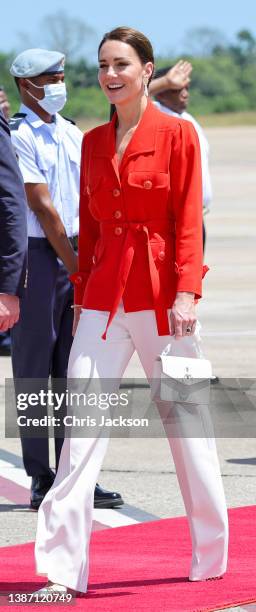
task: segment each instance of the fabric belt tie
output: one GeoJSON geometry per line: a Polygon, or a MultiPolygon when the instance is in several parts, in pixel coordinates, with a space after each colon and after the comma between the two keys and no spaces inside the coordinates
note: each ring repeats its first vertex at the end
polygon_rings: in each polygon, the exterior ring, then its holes
{"type": "MultiPolygon", "coordinates": [[[[126,223],[119,224],[127,230],[125,237],[120,265],[116,283],[116,290],[115,297],[104,334],[101,339],[106,340],[107,331],[116,313],[124,292],[129,274],[132,264],[139,235],[143,234],[146,241],[150,276],[157,327],[159,335],[170,335],[167,309],[162,306],[161,297],[159,273],[155,264],[151,248],[149,237],[149,228],[150,224],[145,224],[132,222],[126,223]]],[[[166,222],[164,229],[166,234],[166,222]]],[[[102,228],[104,234],[104,227],[102,223],[102,228]]],[[[157,231],[155,226],[153,230],[157,231]]]]}

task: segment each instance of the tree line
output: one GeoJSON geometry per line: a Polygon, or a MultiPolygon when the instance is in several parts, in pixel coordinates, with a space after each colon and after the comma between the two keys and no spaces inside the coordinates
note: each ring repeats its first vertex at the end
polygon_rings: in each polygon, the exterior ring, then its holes
{"type": "MultiPolygon", "coordinates": [[[[233,44],[227,42],[208,28],[201,28],[193,31],[193,36],[189,39],[193,40],[194,48],[181,56],[191,61],[193,68],[191,87],[190,105],[189,109],[192,114],[199,115],[206,115],[212,113],[218,113],[256,110],[256,37],[248,30],[242,30],[237,33],[233,44]],[[202,40],[204,44],[202,53],[202,40]]],[[[91,64],[87,59],[74,57],[67,61],[65,70],[68,93],[68,101],[64,111],[66,115],[75,118],[95,117],[106,120],[109,112],[109,105],[98,85],[97,72],[97,65],[91,64]]],[[[18,111],[19,101],[18,91],[13,79],[8,72],[14,54],[0,53],[0,84],[7,92],[13,112],[18,111]]],[[[158,57],[156,61],[157,69],[166,65],[173,65],[180,57],[158,57]]]]}

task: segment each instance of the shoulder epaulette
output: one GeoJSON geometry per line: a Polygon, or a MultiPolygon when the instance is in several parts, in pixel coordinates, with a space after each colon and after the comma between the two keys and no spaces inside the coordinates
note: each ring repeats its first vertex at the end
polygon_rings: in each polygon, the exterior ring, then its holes
{"type": "Polygon", "coordinates": [[[74,125],[76,125],[76,122],[70,118],[62,116],[64,117],[62,118],[74,125]]]}
{"type": "Polygon", "coordinates": [[[26,116],[26,113],[17,113],[10,119],[9,123],[9,127],[10,131],[16,130],[20,127],[19,126],[23,120],[26,116]]]}

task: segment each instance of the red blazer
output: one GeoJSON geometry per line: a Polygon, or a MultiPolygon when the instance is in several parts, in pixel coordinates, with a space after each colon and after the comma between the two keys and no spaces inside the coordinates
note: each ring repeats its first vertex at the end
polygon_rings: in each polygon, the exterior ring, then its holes
{"type": "Polygon", "coordinates": [[[85,308],[109,311],[109,325],[122,298],[125,312],[154,309],[159,335],[169,335],[167,311],[172,305],[177,291],[195,292],[196,298],[201,297],[202,263],[202,198],[200,152],[197,134],[190,122],[163,114],[149,101],[147,107],[133,136],[126,149],[119,168],[115,149],[115,114],[110,122],[94,129],[84,136],[82,150],[79,247],[79,272],[70,277],[75,286],[75,304],[81,304],[85,308]]]}

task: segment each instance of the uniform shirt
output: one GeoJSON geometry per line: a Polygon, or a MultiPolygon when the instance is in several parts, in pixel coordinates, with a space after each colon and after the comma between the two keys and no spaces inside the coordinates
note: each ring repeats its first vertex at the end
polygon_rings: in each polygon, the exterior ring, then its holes
{"type": "MultiPolygon", "coordinates": [[[[58,213],[69,237],[77,235],[79,227],[79,193],[81,146],[83,134],[77,127],[57,114],[53,123],[46,123],[28,107],[22,104],[19,112],[27,114],[22,120],[17,122],[17,129],[13,128],[11,134],[13,143],[17,156],[24,183],[40,183],[47,184],[52,202],[58,213]]],[[[41,238],[46,236],[34,212],[27,206],[28,236],[41,238]]]]}
{"type": "Polygon", "coordinates": [[[178,113],[170,109],[158,102],[154,102],[158,109],[172,116],[179,117],[192,123],[197,133],[199,139],[201,155],[202,174],[203,196],[203,203],[204,209],[209,210],[212,199],[212,188],[209,169],[209,145],[205,135],[201,127],[192,115],[184,111],[182,113],[178,113]]]}

